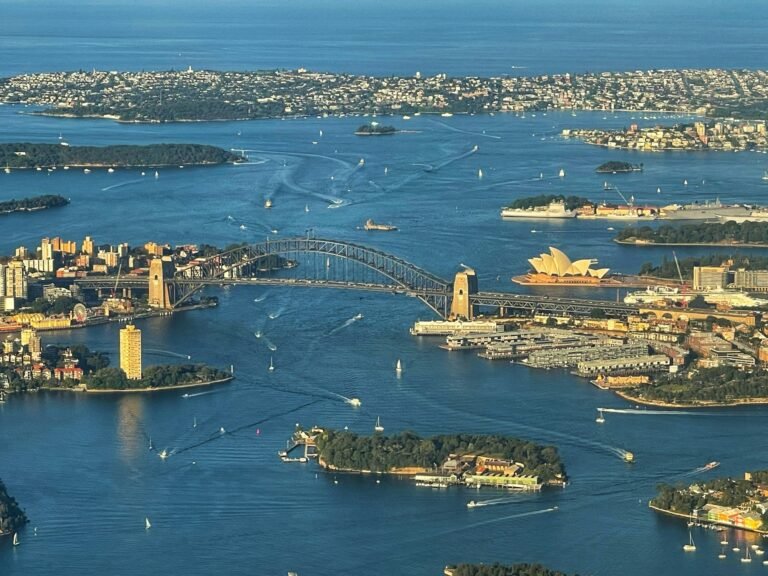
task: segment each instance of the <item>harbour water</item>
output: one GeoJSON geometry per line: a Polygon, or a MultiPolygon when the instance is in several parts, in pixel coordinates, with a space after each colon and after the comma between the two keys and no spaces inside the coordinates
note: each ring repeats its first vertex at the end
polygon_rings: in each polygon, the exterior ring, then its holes
{"type": "MultiPolygon", "coordinates": [[[[607,414],[604,425],[595,424],[596,406],[627,408],[627,403],[563,372],[534,370],[438,349],[439,340],[410,337],[408,325],[431,314],[417,300],[398,295],[290,288],[237,287],[213,290],[220,307],[141,321],[147,364],[194,360],[235,367],[236,381],[184,399],[178,391],[150,396],[94,397],[71,394],[16,395],[0,408],[0,475],[32,519],[19,547],[0,539],[0,568],[4,575],[108,573],[231,574],[439,574],[447,562],[539,561],[568,572],[644,576],[651,573],[728,575],[764,569],[738,563],[735,554],[718,561],[720,535],[694,528],[697,552],[685,555],[686,523],[655,516],[646,506],[658,482],[686,481],[765,467],[768,451],[761,439],[768,421],[764,408],[696,412],[607,414]],[[372,432],[377,416],[390,434],[404,429],[426,434],[468,431],[516,435],[559,446],[573,483],[564,489],[520,496],[511,505],[467,508],[466,501],[504,494],[419,488],[406,481],[323,474],[312,464],[283,464],[276,455],[298,422],[372,432]],[[714,459],[723,463],[715,472],[693,472],[714,459]],[[165,461],[148,449],[150,436],[156,449],[172,453],[165,461]],[[622,462],[621,450],[633,451],[635,464],[622,462]],[[361,398],[359,409],[344,402],[344,396],[361,398]],[[399,378],[393,368],[400,358],[405,368],[399,378]]],[[[196,142],[248,150],[248,165],[161,170],[157,179],[136,170],[0,173],[0,200],[40,193],[59,193],[73,200],[67,208],[0,217],[0,253],[37,245],[43,235],[101,242],[232,243],[308,233],[375,246],[449,278],[462,262],[477,268],[482,290],[523,290],[509,278],[526,270],[526,259],[555,245],[575,258],[596,257],[601,265],[631,274],[644,262],[672,256],[668,249],[620,247],[610,240],[622,223],[594,221],[501,221],[498,208],[517,197],[552,192],[611,199],[594,167],[611,159],[645,163],[645,172],[609,177],[625,194],[654,203],[715,199],[768,204],[768,186],[759,179],[768,159],[759,153],[640,155],[591,147],[558,137],[562,128],[676,121],[642,114],[561,113],[391,120],[404,133],[384,139],[354,137],[359,118],[168,125],[119,125],[108,121],[55,119],[21,114],[25,108],[1,106],[0,140],[54,142],[61,132],[71,145],[152,142],[196,142]],[[367,218],[394,224],[400,230],[384,234],[359,230],[367,218]]],[[[3,20],[0,44],[27,56],[3,63],[2,75],[40,69],[170,67],[252,68],[284,65],[373,73],[412,71],[417,64],[396,55],[377,60],[381,44],[359,42],[355,62],[340,57],[346,45],[293,53],[276,29],[259,41],[243,38],[227,53],[213,34],[194,27],[176,31],[167,12],[151,19],[151,42],[108,18],[122,13],[92,5],[107,30],[122,29],[119,42],[100,39],[107,50],[94,57],[92,32],[69,16],[62,35],[71,48],[53,54],[35,46],[29,18],[35,11],[18,1],[3,20]],[[193,48],[193,59],[176,58],[182,44],[193,48]],[[275,55],[262,52],[274,39],[275,55]],[[148,52],[131,52],[141,42],[148,52]]],[[[470,17],[467,36],[444,45],[426,34],[421,69],[453,66],[454,72],[500,73],[502,56],[488,62],[455,52],[479,36],[479,23],[470,17]]],[[[628,67],[614,53],[593,61],[575,33],[569,46],[550,44],[531,66],[534,71],[628,67]],[[557,62],[556,46],[574,60],[557,62]]],[[[645,52],[630,67],[759,65],[745,49],[734,63],[694,54],[683,30],[678,63],[645,52]]],[[[118,357],[115,325],[44,334],[44,343],[82,342],[118,357]]],[[[730,42],[745,15],[738,10],[724,25],[723,53],[736,50],[730,42]]],[[[390,18],[370,36],[386,39],[409,35],[390,18]]],[[[763,51],[765,42],[745,25],[740,43],[763,51]]],[[[487,43],[504,47],[504,32],[491,28],[487,43]]],[[[732,532],[727,539],[744,544],[751,536],[732,532]]],[[[678,256],[703,253],[704,249],[678,249],[678,256]]],[[[264,9],[290,20],[275,4],[264,9]]],[[[665,35],[681,29],[664,21],[665,35]]],[[[206,13],[201,2],[189,10],[206,13]]]]}

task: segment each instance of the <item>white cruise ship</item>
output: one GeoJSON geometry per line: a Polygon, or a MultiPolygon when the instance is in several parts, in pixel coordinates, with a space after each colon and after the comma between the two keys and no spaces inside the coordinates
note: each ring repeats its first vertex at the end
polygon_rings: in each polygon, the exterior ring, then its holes
{"type": "Polygon", "coordinates": [[[624,303],[631,304],[657,304],[665,301],[684,302],[688,302],[692,298],[692,294],[681,294],[678,288],[674,288],[665,286],[652,286],[645,290],[632,292],[627,294],[624,299],[624,303]]]}
{"type": "Polygon", "coordinates": [[[529,208],[519,208],[503,207],[500,214],[504,218],[534,218],[538,219],[545,218],[572,218],[576,217],[576,212],[572,210],[567,209],[563,201],[554,201],[546,206],[537,206],[529,208]]]}

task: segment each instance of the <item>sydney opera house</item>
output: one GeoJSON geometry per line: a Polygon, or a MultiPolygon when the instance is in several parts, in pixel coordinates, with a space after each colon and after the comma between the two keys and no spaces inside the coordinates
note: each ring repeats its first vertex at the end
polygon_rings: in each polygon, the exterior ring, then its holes
{"type": "Polygon", "coordinates": [[[539,257],[535,257],[528,260],[534,270],[523,276],[513,278],[513,281],[523,284],[548,284],[591,285],[600,284],[602,280],[607,280],[608,268],[595,269],[591,267],[598,262],[594,259],[583,259],[572,262],[565,253],[555,247],[549,247],[549,253],[542,253],[539,257]]]}

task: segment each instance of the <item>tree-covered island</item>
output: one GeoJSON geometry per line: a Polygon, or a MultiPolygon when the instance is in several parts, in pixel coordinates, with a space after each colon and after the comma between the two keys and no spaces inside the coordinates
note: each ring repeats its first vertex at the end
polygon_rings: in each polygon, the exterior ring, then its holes
{"type": "Polygon", "coordinates": [[[768,222],[747,221],[740,223],[733,221],[722,223],[704,223],[686,224],[677,226],[665,225],[654,228],[649,226],[635,227],[628,227],[620,230],[615,239],[617,243],[640,245],[714,245],[756,247],[768,246],[768,222]]]}
{"type": "Polygon", "coordinates": [[[57,195],[42,195],[38,196],[19,199],[13,199],[6,201],[0,201],[0,215],[18,212],[31,212],[51,208],[60,207],[69,204],[69,200],[63,196],[57,195]]]}
{"type": "Polygon", "coordinates": [[[194,144],[109,145],[111,146],[72,146],[57,144],[29,143],[0,143],[0,166],[7,170],[68,167],[93,168],[146,167],[185,166],[201,166],[243,162],[245,159],[241,156],[214,146],[194,144]]]}
{"type": "Polygon", "coordinates": [[[758,368],[743,370],[730,366],[713,367],[687,371],[683,374],[670,374],[659,377],[647,384],[621,390],[618,394],[632,402],[656,406],[697,408],[746,405],[744,404],[768,404],[768,371],[758,368]]]}
{"type": "Polygon", "coordinates": [[[361,125],[355,130],[354,134],[360,136],[394,135],[397,131],[393,126],[385,125],[381,125],[372,121],[371,123],[361,125]]]}
{"type": "Polygon", "coordinates": [[[568,479],[556,447],[538,445],[526,440],[496,435],[456,434],[423,438],[409,431],[389,436],[378,434],[363,436],[347,431],[325,430],[315,438],[320,465],[327,469],[348,472],[380,473],[408,475],[430,484],[454,484],[481,485],[519,489],[539,489],[543,485],[564,485],[568,479]]]}
{"type": "Polygon", "coordinates": [[[703,523],[730,526],[757,532],[768,532],[768,470],[746,472],[743,479],[729,477],[697,482],[689,486],[681,485],[660,484],[657,488],[657,494],[648,504],[655,511],[703,523]]]}
{"type": "Polygon", "coordinates": [[[485,564],[470,564],[462,563],[454,566],[446,566],[444,570],[444,576],[568,576],[567,574],[559,571],[549,569],[540,564],[531,564],[525,563],[510,565],[504,565],[497,563],[487,565],[485,564]]]}
{"type": "Polygon", "coordinates": [[[13,497],[8,494],[5,486],[0,478],[0,536],[11,535],[16,532],[28,522],[26,515],[13,497]]]}
{"type": "Polygon", "coordinates": [[[627,162],[617,161],[609,161],[602,164],[596,168],[596,173],[623,173],[634,172],[643,170],[643,164],[632,164],[627,162]]]}

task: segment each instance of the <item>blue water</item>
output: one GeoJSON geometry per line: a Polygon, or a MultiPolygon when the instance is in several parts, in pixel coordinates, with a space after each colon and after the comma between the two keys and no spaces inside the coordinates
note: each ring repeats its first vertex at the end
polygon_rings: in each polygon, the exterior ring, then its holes
{"type": "MultiPolygon", "coordinates": [[[[439,574],[446,562],[540,561],[562,570],[587,574],[727,574],[758,572],[762,567],[717,559],[719,535],[696,529],[697,553],[684,555],[685,525],[652,515],[645,506],[659,481],[694,481],[693,470],[714,459],[724,463],[714,474],[734,474],[765,466],[767,413],[761,407],[664,416],[609,414],[603,426],[594,424],[596,406],[627,407],[621,400],[563,372],[536,371],[440,350],[436,340],[412,338],[406,331],[413,320],[432,316],[418,301],[401,296],[324,290],[237,287],[210,291],[221,299],[219,308],[142,321],[146,364],[180,361],[181,356],[237,369],[234,383],[188,399],[175,392],[143,397],[84,397],[69,394],[17,396],[0,408],[0,475],[31,517],[18,548],[0,541],[1,574],[286,574],[439,574]],[[466,509],[476,493],[415,488],[410,482],[325,475],[312,465],[282,464],[276,457],[297,422],[370,431],[378,415],[388,433],[409,428],[423,434],[464,431],[512,434],[559,446],[573,481],[566,489],[519,497],[505,505],[466,509]],[[620,448],[634,451],[637,462],[629,467],[616,455],[620,448]],[[148,450],[150,436],[155,447],[174,452],[165,462],[148,450]],[[361,398],[359,410],[346,405],[340,396],[361,398]],[[393,368],[399,357],[406,369],[398,380],[393,368]]],[[[134,170],[0,174],[0,199],[57,192],[73,199],[67,208],[0,219],[0,254],[51,236],[137,245],[146,241],[224,244],[307,233],[372,245],[449,278],[463,262],[478,269],[482,290],[516,290],[509,277],[526,271],[526,259],[555,244],[576,258],[594,257],[618,272],[634,272],[642,262],[672,256],[667,249],[617,247],[605,222],[502,222],[497,209],[518,196],[562,191],[611,201],[594,166],[611,159],[645,162],[644,173],[610,176],[623,193],[653,203],[714,199],[768,203],[768,188],[759,178],[768,162],[764,154],[638,154],[603,150],[558,138],[563,127],[609,126],[679,120],[593,113],[394,120],[406,132],[384,140],[353,137],[359,119],[320,119],[150,126],[26,116],[24,107],[0,106],[0,141],[56,141],[60,132],[73,145],[124,142],[197,142],[250,150],[247,166],[161,170],[158,180],[134,170]],[[368,217],[398,225],[398,233],[370,234],[357,229],[368,217]]],[[[761,66],[765,45],[758,3],[739,3],[717,23],[718,3],[651,4],[592,2],[582,9],[559,3],[387,5],[338,2],[319,8],[312,3],[234,3],[214,10],[203,3],[104,5],[100,3],[5,2],[0,28],[0,73],[96,67],[118,69],[185,67],[240,68],[298,66],[365,73],[521,73],[684,66],[761,66]]],[[[44,343],[81,342],[116,355],[116,325],[44,335],[44,343]]],[[[677,255],[700,254],[704,250],[680,249],[677,255]]],[[[744,541],[749,535],[731,533],[728,540],[744,541]]]]}

